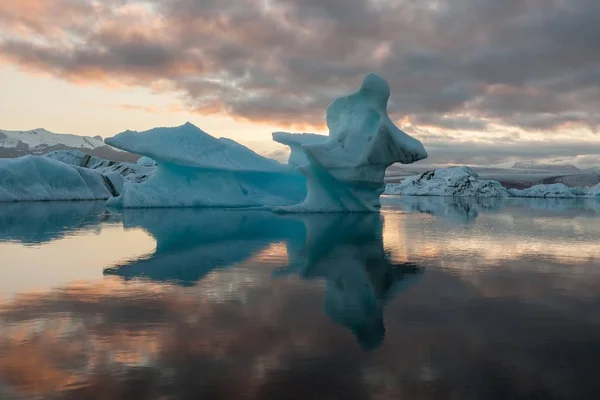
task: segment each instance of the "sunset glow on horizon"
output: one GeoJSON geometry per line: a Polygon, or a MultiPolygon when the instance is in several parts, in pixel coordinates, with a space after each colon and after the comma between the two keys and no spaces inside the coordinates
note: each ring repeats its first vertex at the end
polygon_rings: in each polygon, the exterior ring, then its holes
{"type": "Polygon", "coordinates": [[[0,129],[17,130],[44,128],[54,132],[107,137],[128,129],[141,131],[160,126],[177,126],[189,121],[214,136],[231,138],[266,155],[283,148],[271,141],[271,132],[281,130],[325,133],[325,108],[335,97],[356,89],[365,73],[375,70],[391,82],[392,94],[389,110],[398,125],[425,144],[430,155],[429,163],[493,164],[522,160],[550,160],[585,165],[600,165],[600,79],[600,60],[596,42],[600,29],[593,16],[600,14],[600,4],[592,0],[560,2],[512,0],[501,5],[491,0],[424,2],[353,0],[348,2],[283,0],[257,2],[242,0],[211,1],[207,0],[6,0],[0,6],[0,129]]]}

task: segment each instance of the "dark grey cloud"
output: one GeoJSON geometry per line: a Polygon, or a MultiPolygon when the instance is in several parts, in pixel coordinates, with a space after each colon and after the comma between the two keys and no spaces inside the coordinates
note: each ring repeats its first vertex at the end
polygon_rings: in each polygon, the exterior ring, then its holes
{"type": "Polygon", "coordinates": [[[419,125],[424,125],[440,127],[449,130],[482,131],[485,131],[489,124],[484,120],[467,116],[441,116],[438,114],[421,114],[414,117],[411,122],[418,126],[419,125]]]}
{"type": "MultiPolygon", "coordinates": [[[[8,31],[0,40],[0,52],[15,63],[52,72],[67,79],[112,79],[140,85],[168,82],[167,87],[181,91],[186,106],[198,112],[220,112],[255,121],[267,120],[283,124],[296,123],[323,124],[324,109],[334,97],[356,87],[364,73],[374,70],[386,76],[392,87],[390,110],[395,117],[452,130],[487,130],[490,123],[548,132],[564,127],[582,127],[597,133],[600,114],[600,3],[596,0],[451,0],[417,2],[382,0],[278,0],[268,1],[234,0],[113,0],[95,8],[69,0],[53,0],[54,7],[68,9],[68,20],[54,12],[22,13],[0,6],[0,25],[8,31]],[[58,29],[64,40],[52,40],[58,29]]],[[[18,4],[24,9],[35,1],[27,0],[18,4]]]]}

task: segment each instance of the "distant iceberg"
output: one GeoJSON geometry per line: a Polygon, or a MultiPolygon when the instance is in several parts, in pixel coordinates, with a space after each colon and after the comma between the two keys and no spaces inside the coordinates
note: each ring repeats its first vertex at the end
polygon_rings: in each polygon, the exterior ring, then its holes
{"type": "MultiPolygon", "coordinates": [[[[555,184],[544,184],[536,185],[532,187],[524,189],[510,189],[509,192],[513,197],[522,197],[545,198],[575,198],[576,196],[570,188],[560,182],[555,184]]],[[[581,194],[585,196],[585,192],[581,194]]]]}
{"type": "Polygon", "coordinates": [[[261,156],[234,141],[224,138],[216,139],[190,123],[172,128],[157,128],[143,132],[126,131],[106,140],[111,146],[150,158],[157,164],[157,171],[148,181],[140,183],[126,182],[120,196],[109,201],[109,205],[128,208],[153,207],[238,207],[282,205],[292,204],[302,199],[306,192],[305,179],[295,171],[273,160],[261,156]]]}
{"type": "Polygon", "coordinates": [[[24,201],[81,200],[105,200],[114,195],[118,195],[119,180],[117,176],[104,175],[96,171],[66,164],[60,161],[46,157],[40,156],[27,155],[19,158],[9,159],[0,159],[0,202],[24,201]]]}
{"type": "Polygon", "coordinates": [[[407,164],[426,158],[427,153],[421,143],[396,127],[387,114],[387,104],[390,94],[390,87],[385,79],[374,73],[366,75],[359,89],[350,95],[336,99],[328,106],[326,116],[330,136],[326,141],[314,135],[286,135],[279,133],[274,134],[274,140],[289,145],[292,151],[290,161],[294,164],[302,164],[297,169],[307,178],[308,194],[303,202],[292,206],[276,207],[273,211],[286,212],[337,212],[341,211],[362,212],[378,211],[380,207],[379,197],[384,192],[384,177],[386,168],[396,162],[407,164]],[[306,162],[299,156],[299,148],[304,152],[306,162]]]}
{"type": "Polygon", "coordinates": [[[585,191],[585,195],[586,197],[599,198],[600,200],[600,184],[598,184],[594,186],[586,189],[585,191]]]}
{"type": "Polygon", "coordinates": [[[480,179],[477,173],[471,168],[464,166],[463,167],[443,168],[432,171],[428,171],[418,175],[407,178],[399,184],[387,184],[385,194],[400,194],[408,196],[442,196],[465,197],[509,197],[510,193],[498,181],[480,179]]]}
{"type": "Polygon", "coordinates": [[[530,198],[591,198],[600,197],[600,184],[592,187],[568,187],[561,183],[536,185],[525,189],[506,189],[497,181],[480,179],[479,175],[471,167],[464,166],[460,167],[442,168],[405,178],[402,182],[393,184],[386,184],[385,195],[423,196],[464,197],[507,197],[530,198]]]}

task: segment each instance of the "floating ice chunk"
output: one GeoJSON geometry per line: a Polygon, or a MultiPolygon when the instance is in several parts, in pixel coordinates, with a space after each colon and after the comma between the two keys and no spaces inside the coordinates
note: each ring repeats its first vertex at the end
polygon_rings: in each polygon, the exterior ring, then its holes
{"type": "Polygon", "coordinates": [[[572,198],[576,197],[572,190],[565,185],[561,183],[557,183],[555,184],[547,184],[537,185],[529,188],[523,189],[509,189],[510,194],[515,197],[523,197],[546,198],[572,198]]]}
{"type": "Polygon", "coordinates": [[[428,171],[416,176],[408,177],[399,184],[387,184],[385,194],[412,196],[444,196],[467,197],[510,197],[509,193],[499,182],[491,180],[481,180],[476,172],[472,168],[465,166],[460,167],[443,168],[432,171],[428,171]]]}
{"type": "Polygon", "coordinates": [[[141,183],[125,183],[121,196],[110,200],[109,205],[129,208],[152,207],[238,207],[293,204],[303,198],[306,192],[306,183],[301,175],[276,161],[260,156],[249,149],[229,139],[216,139],[188,122],[181,126],[172,128],[158,128],[143,132],[127,131],[105,140],[112,146],[153,159],[157,165],[157,172],[148,181],[141,183]]]}
{"type": "Polygon", "coordinates": [[[596,197],[600,198],[600,184],[598,184],[589,188],[585,191],[585,196],[588,197],[596,197]]]}
{"type": "Polygon", "coordinates": [[[147,167],[151,167],[156,166],[156,163],[151,158],[147,157],[143,156],[145,157],[141,157],[137,160],[137,164],[147,167]]]}
{"type": "Polygon", "coordinates": [[[111,192],[108,178],[97,172],[84,168],[72,166],[53,159],[41,156],[33,156],[29,155],[13,159],[0,159],[0,201],[39,201],[62,200],[87,200],[108,199],[115,193],[111,192]]]}
{"type": "Polygon", "coordinates": [[[303,203],[287,207],[276,207],[274,211],[287,212],[337,212],[341,211],[368,212],[378,211],[380,207],[379,196],[383,192],[385,168],[396,162],[408,164],[426,158],[427,154],[422,144],[396,127],[387,115],[387,104],[390,94],[390,89],[386,80],[375,73],[370,73],[364,79],[359,89],[352,94],[337,99],[328,106],[326,118],[329,131],[329,138],[325,143],[313,144],[303,144],[296,141],[293,146],[301,145],[309,163],[297,169],[307,178],[308,194],[303,203]]]}

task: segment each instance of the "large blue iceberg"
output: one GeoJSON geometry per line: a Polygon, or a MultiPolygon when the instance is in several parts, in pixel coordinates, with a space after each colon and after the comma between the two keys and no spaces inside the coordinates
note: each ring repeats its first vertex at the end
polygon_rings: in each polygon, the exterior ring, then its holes
{"type": "Polygon", "coordinates": [[[384,191],[384,177],[386,168],[397,162],[408,164],[427,158],[427,153],[421,143],[396,127],[387,114],[387,104],[390,94],[390,87],[385,79],[374,73],[370,73],[364,79],[359,89],[350,95],[336,99],[328,106],[326,115],[329,137],[320,144],[314,136],[285,134],[279,133],[274,134],[274,140],[290,145],[292,152],[291,157],[296,164],[302,162],[297,149],[304,151],[307,162],[297,168],[307,178],[308,192],[306,199],[301,203],[291,206],[274,208],[277,212],[337,212],[341,211],[364,212],[378,211],[380,207],[379,197],[384,191]]]}
{"type": "Polygon", "coordinates": [[[140,183],[126,182],[120,197],[109,200],[109,204],[126,208],[143,207],[241,207],[262,206],[283,212],[371,212],[380,210],[379,196],[383,193],[385,168],[396,162],[410,163],[426,158],[427,154],[422,144],[396,127],[387,115],[387,104],[390,94],[389,84],[377,74],[371,73],[365,77],[359,89],[354,94],[336,99],[327,109],[327,124],[330,131],[328,135],[274,133],[274,140],[290,146],[292,151],[288,166],[258,155],[242,145],[227,139],[216,139],[189,123],[175,128],[159,128],[144,132],[127,131],[107,139],[106,143],[114,147],[150,158],[156,162],[158,170],[148,181],[140,183]]]}
{"type": "Polygon", "coordinates": [[[191,124],[187,124],[173,128],[158,128],[143,132],[125,131],[105,141],[112,146],[147,157],[155,161],[158,169],[152,177],[144,182],[130,182],[126,183],[120,196],[109,200],[109,205],[128,208],[159,207],[240,207],[285,205],[300,201],[306,193],[306,185],[303,177],[288,167],[270,159],[261,156],[234,141],[223,138],[217,139],[191,124]]]}

